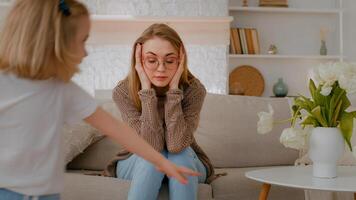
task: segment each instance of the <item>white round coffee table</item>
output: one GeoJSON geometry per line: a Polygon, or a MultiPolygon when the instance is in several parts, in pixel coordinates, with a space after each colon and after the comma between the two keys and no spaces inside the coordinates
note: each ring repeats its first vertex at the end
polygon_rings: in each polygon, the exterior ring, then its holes
{"type": "Polygon", "coordinates": [[[322,190],[328,191],[349,192],[354,192],[354,199],[356,200],[356,166],[338,166],[338,177],[332,179],[316,178],[312,176],[312,166],[288,166],[286,167],[275,167],[258,170],[250,171],[245,173],[245,176],[250,179],[257,181],[264,183],[263,184],[260,194],[259,200],[267,200],[269,190],[272,185],[276,185],[288,187],[305,189],[322,190]]]}

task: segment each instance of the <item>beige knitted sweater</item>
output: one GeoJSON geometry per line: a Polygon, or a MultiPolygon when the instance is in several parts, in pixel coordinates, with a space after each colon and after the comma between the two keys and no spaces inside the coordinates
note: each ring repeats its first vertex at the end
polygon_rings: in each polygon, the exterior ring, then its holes
{"type": "MultiPolygon", "coordinates": [[[[156,150],[160,152],[165,148],[171,153],[178,153],[190,146],[195,152],[207,169],[207,183],[209,183],[215,178],[213,168],[207,156],[196,142],[193,134],[197,128],[199,120],[199,116],[206,93],[205,89],[198,79],[193,78],[189,86],[183,91],[179,89],[171,90],[167,91],[165,95],[158,96],[154,89],[144,90],[139,91],[139,96],[142,106],[142,111],[138,110],[129,96],[128,87],[128,80],[121,81],[115,88],[113,92],[113,98],[121,113],[123,120],[133,128],[156,150]]],[[[123,150],[109,163],[103,175],[116,177],[116,165],[117,161],[125,159],[132,155],[127,150],[123,150]]]]}

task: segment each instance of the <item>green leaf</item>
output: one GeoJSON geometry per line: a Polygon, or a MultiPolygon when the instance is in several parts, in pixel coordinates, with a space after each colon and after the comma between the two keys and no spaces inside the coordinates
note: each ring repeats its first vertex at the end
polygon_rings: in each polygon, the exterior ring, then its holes
{"type": "Polygon", "coordinates": [[[310,99],[302,95],[299,95],[300,97],[309,108],[307,109],[312,110],[315,106],[314,102],[310,99]]]}
{"type": "Polygon", "coordinates": [[[342,109],[342,110],[346,110],[347,108],[351,106],[351,104],[347,96],[346,97],[346,93],[344,93],[341,98],[343,102],[342,109]]]}
{"type": "Polygon", "coordinates": [[[351,151],[352,151],[351,139],[353,131],[353,121],[354,115],[353,113],[343,112],[341,118],[340,125],[340,129],[347,144],[351,151]]]}
{"type": "Polygon", "coordinates": [[[349,113],[352,115],[355,119],[356,117],[356,111],[354,111],[349,113]]]}
{"type": "Polygon", "coordinates": [[[314,100],[315,97],[314,96],[317,89],[313,80],[311,79],[310,78],[309,85],[309,90],[311,95],[314,100]]]}
{"type": "Polygon", "coordinates": [[[333,116],[332,123],[331,121],[333,127],[336,127],[337,125],[337,121],[339,118],[340,111],[342,104],[342,100],[340,101],[339,102],[336,108],[334,114],[333,112],[333,116]]]}
{"type": "Polygon", "coordinates": [[[327,102],[328,97],[326,97],[320,93],[322,88],[322,85],[319,85],[313,97],[314,102],[316,106],[323,106],[327,107],[327,104],[328,100],[327,102]]]}
{"type": "Polygon", "coordinates": [[[311,112],[313,116],[318,122],[319,123],[320,123],[322,127],[328,127],[328,125],[324,118],[323,117],[321,112],[321,108],[322,107],[318,106],[314,108],[311,112]]]}
{"type": "Polygon", "coordinates": [[[305,118],[300,124],[305,126],[308,125],[313,125],[311,126],[316,127],[320,126],[320,125],[317,120],[313,117],[311,116],[309,116],[305,118]]]}
{"type": "Polygon", "coordinates": [[[333,92],[332,99],[331,97],[330,103],[329,114],[329,118],[333,118],[332,119],[333,124],[338,118],[334,119],[335,117],[335,115],[339,115],[334,113],[337,112],[335,111],[340,112],[341,108],[341,106],[339,109],[339,111],[336,110],[339,105],[339,102],[342,101],[341,98],[342,96],[345,92],[345,90],[342,90],[340,87],[336,86],[333,92]]]}
{"type": "Polygon", "coordinates": [[[297,98],[295,101],[295,105],[299,107],[299,109],[304,109],[308,110],[308,104],[306,103],[305,102],[302,98],[297,98]]]}

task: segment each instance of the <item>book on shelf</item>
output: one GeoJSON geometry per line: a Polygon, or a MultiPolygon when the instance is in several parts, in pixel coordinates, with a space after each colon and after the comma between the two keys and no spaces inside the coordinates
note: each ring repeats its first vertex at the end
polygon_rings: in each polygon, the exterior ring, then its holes
{"type": "Polygon", "coordinates": [[[246,40],[247,46],[247,50],[248,54],[255,54],[253,45],[252,36],[252,32],[251,30],[253,29],[244,29],[245,33],[246,40]]]}
{"type": "Polygon", "coordinates": [[[253,28],[230,28],[230,53],[233,54],[259,54],[260,52],[260,48],[257,30],[253,28]]]}
{"type": "Polygon", "coordinates": [[[248,50],[246,38],[245,31],[243,28],[240,28],[239,30],[238,28],[241,42],[242,52],[244,54],[248,54],[248,50]]]}
{"type": "Polygon", "coordinates": [[[236,52],[236,54],[242,54],[242,51],[241,46],[239,33],[237,28],[233,28],[233,33],[234,41],[236,52]]]}
{"type": "Polygon", "coordinates": [[[233,35],[233,28],[230,28],[230,52],[231,54],[235,54],[237,53],[236,50],[235,43],[235,39],[233,35]]]}
{"type": "Polygon", "coordinates": [[[252,35],[252,40],[253,44],[254,54],[260,54],[260,47],[258,35],[257,29],[251,29],[252,35]]]}

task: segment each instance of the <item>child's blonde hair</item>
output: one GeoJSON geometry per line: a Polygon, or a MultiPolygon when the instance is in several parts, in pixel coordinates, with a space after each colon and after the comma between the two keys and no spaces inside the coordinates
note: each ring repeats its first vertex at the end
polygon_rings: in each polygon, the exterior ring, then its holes
{"type": "Polygon", "coordinates": [[[79,25],[78,18],[84,16],[89,16],[89,12],[83,4],[73,0],[65,0],[64,3],[68,8],[67,13],[60,9],[60,1],[63,5],[63,1],[57,0],[17,0],[8,15],[1,35],[0,46],[0,70],[15,74],[19,77],[37,80],[43,80],[51,78],[56,78],[65,81],[69,81],[75,73],[79,71],[78,67],[75,61],[79,59],[71,52],[70,46],[76,36],[79,25]]]}
{"type": "MultiPolygon", "coordinates": [[[[177,52],[180,52],[180,48],[182,48],[183,54],[186,55],[186,51],[183,42],[177,32],[166,24],[162,24],[156,23],[158,24],[153,24],[144,31],[141,35],[135,42],[132,49],[131,62],[131,66],[129,74],[127,77],[128,81],[128,85],[129,95],[138,110],[141,110],[141,102],[139,98],[138,93],[141,88],[141,83],[139,77],[135,68],[136,61],[135,56],[135,49],[137,44],[144,44],[148,40],[152,39],[153,37],[157,37],[165,40],[169,42],[177,52]]],[[[183,62],[183,67],[184,69],[180,79],[179,88],[183,89],[189,85],[190,81],[194,77],[188,69],[187,64],[187,55],[183,62]]]]}

